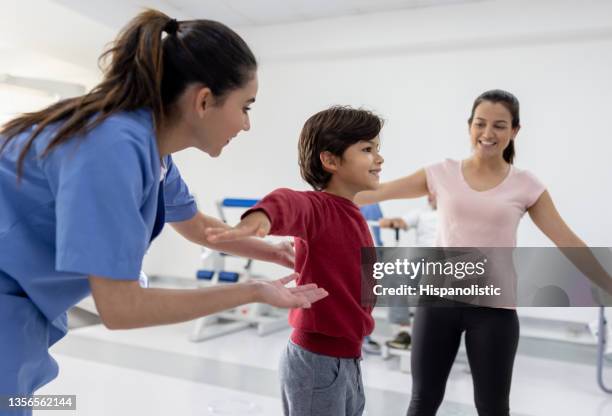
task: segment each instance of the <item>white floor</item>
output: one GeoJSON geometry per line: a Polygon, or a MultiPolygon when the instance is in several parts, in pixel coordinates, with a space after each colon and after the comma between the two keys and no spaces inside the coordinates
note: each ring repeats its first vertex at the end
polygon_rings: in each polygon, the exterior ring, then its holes
{"type": "MultiPolygon", "coordinates": [[[[135,414],[158,415],[176,414],[187,415],[282,415],[277,392],[276,370],[279,356],[290,331],[284,330],[261,338],[251,329],[200,343],[188,342],[191,324],[127,331],[109,331],[99,325],[74,330],[52,350],[61,368],[60,376],[36,394],[77,394],[77,412],[56,412],[52,415],[70,414],[87,415],[131,415],[135,414]]],[[[589,416],[612,416],[612,395],[607,395],[598,389],[595,379],[595,365],[582,364],[518,355],[515,367],[511,400],[513,414],[524,416],[574,415],[589,416]]],[[[383,361],[380,357],[367,356],[362,365],[368,403],[367,415],[404,415],[407,407],[411,385],[410,375],[399,372],[397,360],[383,361]]],[[[449,380],[444,403],[438,414],[442,416],[459,415],[476,415],[472,402],[471,377],[461,365],[456,365],[449,380]]],[[[612,382],[612,371],[608,379],[612,382]]]]}
{"type": "MultiPolygon", "coordinates": [[[[51,415],[92,415],[215,415],[220,414],[251,415],[283,415],[277,399],[221,388],[208,384],[196,383],[166,376],[157,375],[142,371],[132,370],[59,354],[57,358],[63,372],[60,377],[36,394],[77,394],[77,411],[54,411],[51,415]]],[[[45,413],[41,411],[33,414],[45,413]]]]}

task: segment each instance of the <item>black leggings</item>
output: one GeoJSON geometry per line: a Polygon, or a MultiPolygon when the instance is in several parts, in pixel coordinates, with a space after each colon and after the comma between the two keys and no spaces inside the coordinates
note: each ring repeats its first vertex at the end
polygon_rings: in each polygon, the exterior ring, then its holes
{"type": "Polygon", "coordinates": [[[465,339],[467,355],[473,378],[475,404],[479,416],[509,416],[509,398],[513,365],[519,338],[519,325],[516,310],[481,307],[418,307],[413,327],[411,360],[413,387],[408,416],[434,416],[443,398],[448,377],[459,347],[462,331],[466,332],[465,339]]]}

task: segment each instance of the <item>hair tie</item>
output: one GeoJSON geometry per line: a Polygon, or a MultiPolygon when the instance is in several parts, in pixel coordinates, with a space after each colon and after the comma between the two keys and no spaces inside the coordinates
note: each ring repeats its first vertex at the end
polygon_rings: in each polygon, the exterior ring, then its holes
{"type": "Polygon", "coordinates": [[[179,24],[176,19],[170,19],[165,25],[163,29],[168,35],[174,35],[178,31],[179,25],[179,24]]]}

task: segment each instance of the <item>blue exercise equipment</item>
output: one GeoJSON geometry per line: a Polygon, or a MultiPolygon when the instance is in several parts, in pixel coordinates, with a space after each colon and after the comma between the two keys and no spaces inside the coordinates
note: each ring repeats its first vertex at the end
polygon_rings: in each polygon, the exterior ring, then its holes
{"type": "MultiPolygon", "coordinates": [[[[279,310],[264,304],[254,303],[197,319],[190,337],[191,341],[198,342],[239,331],[254,326],[260,336],[288,327],[287,312],[279,310]]],[[[203,248],[202,261],[203,268],[196,272],[196,279],[204,285],[211,286],[219,284],[231,284],[256,278],[261,278],[251,274],[252,259],[245,259],[246,263],[241,272],[226,270],[226,259],[234,257],[225,253],[210,250],[203,248]]],[[[227,224],[226,209],[248,209],[255,205],[259,199],[226,198],[216,203],[219,218],[227,224]]]]}

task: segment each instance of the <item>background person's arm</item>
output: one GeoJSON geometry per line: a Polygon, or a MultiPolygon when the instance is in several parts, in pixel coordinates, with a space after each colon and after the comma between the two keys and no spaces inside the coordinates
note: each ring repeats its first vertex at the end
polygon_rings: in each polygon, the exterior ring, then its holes
{"type": "Polygon", "coordinates": [[[175,289],[141,288],[137,280],[118,280],[94,276],[89,277],[90,286],[95,303],[103,323],[108,329],[128,329],[184,322],[241,305],[254,302],[260,302],[283,308],[309,307],[313,303],[327,296],[327,292],[313,284],[304,285],[290,288],[284,286],[299,276],[295,273],[274,281],[254,281],[196,289],[175,289]]]}
{"type": "Polygon", "coordinates": [[[354,202],[358,205],[367,205],[376,203],[387,200],[415,198],[427,195],[428,191],[426,174],[424,169],[420,169],[411,175],[388,182],[381,183],[376,190],[366,191],[359,192],[356,196],[354,202]]]}
{"type": "Polygon", "coordinates": [[[535,204],[530,207],[528,211],[531,218],[536,225],[564,254],[581,272],[595,284],[612,295],[612,278],[599,262],[583,241],[572,231],[559,214],[548,191],[544,191],[538,199],[535,204]]]}
{"type": "Polygon", "coordinates": [[[398,217],[395,217],[391,218],[383,218],[379,220],[379,226],[382,228],[395,228],[404,230],[408,230],[408,225],[404,220],[403,218],[398,217]]]}

